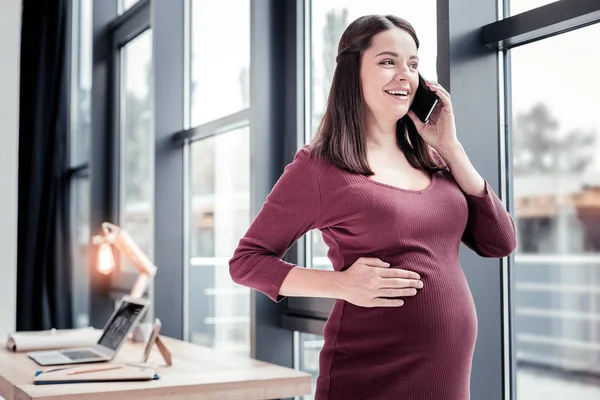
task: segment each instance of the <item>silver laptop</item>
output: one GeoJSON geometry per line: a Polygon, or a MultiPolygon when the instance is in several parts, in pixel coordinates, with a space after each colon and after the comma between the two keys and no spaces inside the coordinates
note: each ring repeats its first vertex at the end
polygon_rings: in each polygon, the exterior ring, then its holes
{"type": "Polygon", "coordinates": [[[89,347],[63,349],[47,351],[38,351],[26,353],[41,366],[99,362],[108,361],[113,359],[131,331],[135,328],[148,309],[150,302],[147,300],[124,296],[109,319],[98,342],[94,345],[89,347]]]}

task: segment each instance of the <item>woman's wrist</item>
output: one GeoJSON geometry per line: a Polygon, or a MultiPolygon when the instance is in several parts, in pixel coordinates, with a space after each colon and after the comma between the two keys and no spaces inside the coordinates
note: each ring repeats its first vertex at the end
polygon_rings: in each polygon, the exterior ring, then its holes
{"type": "Polygon", "coordinates": [[[300,297],[318,297],[325,298],[344,299],[345,293],[344,274],[340,271],[321,270],[299,267],[294,267],[288,274],[281,286],[279,294],[283,296],[300,297]]]}

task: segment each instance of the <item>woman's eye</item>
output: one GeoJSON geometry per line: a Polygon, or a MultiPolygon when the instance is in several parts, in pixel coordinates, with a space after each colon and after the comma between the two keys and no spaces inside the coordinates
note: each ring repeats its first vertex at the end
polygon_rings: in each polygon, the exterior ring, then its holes
{"type": "Polygon", "coordinates": [[[385,60],[383,61],[379,64],[386,65],[394,65],[394,61],[392,60],[385,60]]]}
{"type": "Polygon", "coordinates": [[[416,69],[418,68],[418,64],[416,63],[411,63],[410,66],[411,68],[416,69]]]}

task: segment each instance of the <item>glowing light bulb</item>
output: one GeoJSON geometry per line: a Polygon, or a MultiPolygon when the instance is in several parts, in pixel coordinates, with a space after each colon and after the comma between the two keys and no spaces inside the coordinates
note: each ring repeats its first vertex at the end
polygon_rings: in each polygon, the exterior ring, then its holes
{"type": "Polygon", "coordinates": [[[97,266],[97,270],[101,273],[105,275],[109,274],[113,271],[115,267],[115,263],[112,251],[110,244],[106,243],[102,243],[99,247],[98,254],[97,266]]]}

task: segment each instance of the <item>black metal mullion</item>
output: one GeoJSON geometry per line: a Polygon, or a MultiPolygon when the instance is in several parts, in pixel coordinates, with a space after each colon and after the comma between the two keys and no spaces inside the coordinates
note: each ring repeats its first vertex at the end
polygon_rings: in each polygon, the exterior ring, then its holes
{"type": "Polygon", "coordinates": [[[149,0],[140,0],[137,2],[124,12],[116,17],[112,22],[108,25],[107,30],[111,31],[115,31],[123,25],[127,24],[131,19],[136,17],[141,12],[145,9],[149,9],[151,1],[149,0]]]}
{"type": "Polygon", "coordinates": [[[292,331],[298,331],[304,333],[308,333],[322,336],[325,327],[326,319],[320,319],[309,317],[296,316],[288,315],[284,315],[282,318],[283,327],[292,331]]]}
{"type": "Polygon", "coordinates": [[[71,167],[67,169],[66,174],[68,178],[68,179],[77,178],[85,178],[89,177],[89,166],[90,166],[89,162],[85,162],[85,163],[78,164],[71,167]]]}
{"type": "Polygon", "coordinates": [[[483,45],[493,49],[507,49],[526,44],[590,25],[600,21],[600,2],[587,0],[562,0],[488,24],[481,28],[481,40],[483,45]]]}
{"type": "Polygon", "coordinates": [[[172,134],[172,142],[184,145],[182,144],[187,140],[194,141],[204,139],[234,130],[246,126],[250,125],[250,109],[247,108],[235,113],[227,115],[218,119],[210,121],[195,127],[179,131],[172,134]]]}
{"type": "Polygon", "coordinates": [[[155,317],[160,318],[165,335],[179,339],[184,339],[185,311],[183,294],[187,292],[184,286],[188,284],[184,279],[184,270],[189,260],[184,259],[186,242],[184,200],[184,146],[176,146],[172,141],[172,132],[181,130],[184,125],[184,13],[184,0],[152,0],[152,15],[154,74],[153,82],[155,147],[154,173],[154,262],[158,268],[152,290],[155,317]]]}

